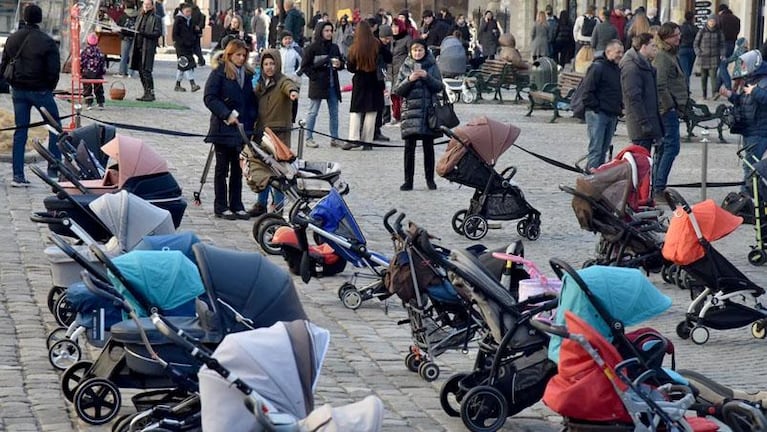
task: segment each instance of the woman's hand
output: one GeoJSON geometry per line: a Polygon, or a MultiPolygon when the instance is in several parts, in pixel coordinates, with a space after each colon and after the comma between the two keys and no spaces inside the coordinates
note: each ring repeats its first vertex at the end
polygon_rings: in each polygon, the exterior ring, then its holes
{"type": "Polygon", "coordinates": [[[724,97],[729,99],[732,94],[732,91],[722,86],[719,90],[719,94],[724,97]]]}
{"type": "Polygon", "coordinates": [[[298,92],[294,91],[290,91],[289,96],[289,97],[291,101],[295,101],[297,100],[299,95],[298,92]]]}
{"type": "Polygon", "coordinates": [[[412,82],[416,80],[427,76],[427,72],[425,70],[421,69],[422,70],[416,70],[411,73],[408,78],[408,80],[412,82]]]}

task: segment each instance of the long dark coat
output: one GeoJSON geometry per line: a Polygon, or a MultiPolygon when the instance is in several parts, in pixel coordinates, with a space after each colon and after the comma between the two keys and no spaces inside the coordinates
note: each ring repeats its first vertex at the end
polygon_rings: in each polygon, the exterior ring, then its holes
{"type": "Polygon", "coordinates": [[[136,29],[137,33],[134,42],[132,51],[130,68],[134,70],[152,72],[157,45],[158,40],[162,34],[162,20],[154,14],[154,10],[147,14],[142,11],[139,15],[136,22],[136,29]]]}
{"type": "Polygon", "coordinates": [[[697,57],[700,68],[707,69],[718,68],[721,58],[725,57],[726,52],[725,47],[725,39],[723,34],[717,25],[711,30],[706,24],[697,34],[693,45],[695,53],[697,57]]]}
{"type": "Polygon", "coordinates": [[[314,40],[305,50],[302,58],[301,69],[309,78],[309,88],[308,95],[310,99],[328,99],[331,82],[333,82],[333,88],[340,103],[341,99],[341,94],[338,76],[338,70],[332,67],[330,60],[332,58],[338,58],[341,62],[341,70],[344,66],[344,62],[339,47],[331,41],[322,39],[322,29],[328,25],[333,26],[329,23],[323,23],[323,25],[318,25],[314,34],[314,40]]]}
{"type": "Polygon", "coordinates": [[[498,49],[500,32],[498,29],[498,23],[494,18],[489,21],[485,21],[484,17],[482,17],[478,37],[479,42],[482,47],[483,56],[487,57],[495,55],[498,49]]]}
{"type": "Polygon", "coordinates": [[[217,60],[206,82],[203,100],[205,105],[211,112],[209,131],[204,141],[210,143],[235,147],[243,145],[243,140],[235,125],[226,125],[224,122],[235,109],[239,114],[238,121],[243,125],[249,137],[252,133],[254,123],[258,116],[258,103],[252,87],[253,73],[245,72],[244,84],[241,88],[236,80],[231,80],[226,77],[224,63],[217,60]]]}
{"type": "Polygon", "coordinates": [[[179,67],[180,70],[184,70],[193,69],[195,66],[195,61],[193,57],[198,37],[190,20],[188,20],[182,15],[177,15],[174,20],[174,23],[172,31],[174,46],[176,52],[177,58],[186,57],[188,60],[188,66],[184,68],[179,67]]]}
{"type": "Polygon", "coordinates": [[[428,52],[425,57],[419,61],[423,70],[427,70],[427,77],[411,82],[408,78],[414,70],[416,62],[412,57],[408,57],[401,67],[392,92],[403,98],[401,117],[401,133],[403,138],[441,137],[442,133],[429,128],[427,120],[430,109],[440,96],[444,88],[441,74],[432,55],[428,52]]]}
{"type": "Polygon", "coordinates": [[[656,72],[652,65],[636,51],[632,47],[624,56],[620,63],[621,73],[621,89],[622,89],[626,123],[630,140],[634,141],[642,139],[653,139],[658,140],[663,137],[663,129],[659,111],[659,107],[656,72]]]}

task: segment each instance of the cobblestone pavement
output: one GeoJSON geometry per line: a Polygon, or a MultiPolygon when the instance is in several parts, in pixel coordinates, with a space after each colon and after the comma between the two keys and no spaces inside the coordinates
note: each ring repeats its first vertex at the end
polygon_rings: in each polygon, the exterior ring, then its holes
{"type": "MultiPolygon", "coordinates": [[[[49,266],[43,253],[49,229],[29,221],[30,212],[43,210],[42,200],[50,191],[29,172],[33,186],[27,190],[10,188],[11,164],[0,164],[0,205],[8,210],[0,215],[0,258],[0,323],[7,333],[0,351],[0,431],[108,430],[108,426],[90,427],[77,420],[59,390],[58,377],[46,360],[45,335],[56,326],[44,303],[50,284],[49,266]]],[[[462,421],[444,415],[437,400],[440,387],[451,372],[471,370],[473,354],[447,353],[437,359],[443,373],[438,381],[429,384],[404,369],[403,360],[409,344],[409,330],[395,323],[404,317],[403,308],[391,301],[386,315],[382,304],[371,300],[354,312],[342,307],[335,292],[352,271],[304,284],[296,280],[305,308],[313,320],[331,331],[333,338],[317,391],[319,401],[338,404],[352,401],[374,392],[387,404],[385,430],[463,431],[462,421]]],[[[317,136],[320,148],[306,150],[306,159],[339,161],[351,190],[346,200],[367,236],[371,249],[389,254],[392,248],[380,219],[389,208],[398,208],[450,247],[464,247],[472,243],[452,232],[449,222],[454,212],[467,206],[472,191],[438,179],[438,191],[427,191],[419,161],[414,192],[399,192],[402,176],[402,148],[376,148],[373,152],[343,151],[329,147],[329,140],[317,136]]],[[[500,160],[497,167],[518,166],[516,178],[530,203],[542,212],[542,234],[537,242],[525,242],[526,255],[546,269],[549,257],[562,257],[577,266],[592,255],[596,236],[579,228],[570,207],[570,197],[558,189],[559,184],[573,185],[575,174],[552,167],[512,147],[500,160]]],[[[701,347],[678,339],[673,331],[689,302],[688,293],[664,284],[656,274],[650,277],[674,301],[671,309],[650,323],[675,341],[678,367],[696,369],[726,384],[747,389],[767,388],[762,341],[751,338],[748,329],[712,332],[709,343],[701,347]]],[[[572,163],[586,152],[585,126],[567,118],[548,124],[550,112],[540,111],[528,119],[524,105],[486,103],[455,106],[460,119],[466,120],[483,114],[521,127],[520,146],[572,163]]],[[[209,116],[201,101],[203,93],[173,93],[173,58],[161,57],[156,69],[157,99],[188,106],[188,110],[117,108],[107,103],[107,109],[88,111],[87,115],[109,122],[121,122],[205,134],[209,116]]],[[[202,207],[189,206],[181,228],[194,231],[206,241],[246,251],[260,251],[251,236],[252,222],[215,220],[212,209],[212,184],[205,186],[202,207]]],[[[209,147],[200,139],[121,131],[147,140],[167,159],[189,201],[196,188],[209,147]]],[[[767,285],[765,269],[750,266],[746,260],[747,245],[754,243],[752,227],[746,225],[716,244],[721,251],[758,283],[767,285]]],[[[726,181],[738,179],[741,172],[735,153],[737,138],[729,136],[730,144],[709,144],[709,180],[726,181]]],[[[540,403],[507,421],[504,431],[556,430],[558,419],[540,403]]],[[[699,180],[702,144],[684,142],[670,179],[672,183],[699,180]]],[[[501,229],[491,231],[482,243],[494,248],[518,239],[513,223],[505,223],[501,229]]],[[[341,107],[341,136],[347,136],[349,93],[341,107]]],[[[130,99],[140,95],[139,80],[124,79],[130,99]]],[[[392,146],[402,145],[398,129],[386,127],[383,132],[392,138],[392,146]]],[[[619,126],[615,142],[617,149],[628,143],[624,126],[619,126]]],[[[318,130],[326,132],[327,111],[322,108],[318,130]]],[[[709,196],[720,201],[726,190],[709,189],[709,196]]],[[[698,190],[682,190],[690,201],[698,200],[698,190]]],[[[10,97],[1,96],[0,108],[11,109],[10,97]]],[[[204,84],[207,67],[197,71],[199,84],[204,84]]],[[[307,112],[308,100],[301,99],[300,114],[307,112]]],[[[244,191],[247,205],[255,199],[252,193],[244,191]]],[[[342,80],[348,83],[350,76],[344,72],[342,80]]]]}

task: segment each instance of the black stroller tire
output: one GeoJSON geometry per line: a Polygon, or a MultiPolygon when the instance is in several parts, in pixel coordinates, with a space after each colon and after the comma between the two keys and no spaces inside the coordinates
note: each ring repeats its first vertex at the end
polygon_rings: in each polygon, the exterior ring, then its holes
{"type": "Polygon", "coordinates": [[[527,226],[525,237],[532,241],[533,241],[537,240],[540,236],[540,226],[538,223],[532,222],[527,225],[527,226]]]}
{"type": "Polygon", "coordinates": [[[61,389],[63,394],[68,401],[72,402],[75,393],[80,383],[89,377],[87,375],[93,365],[93,363],[89,361],[81,361],[69,367],[61,376],[61,389]]]}
{"type": "Polygon", "coordinates": [[[49,333],[46,339],[46,349],[50,349],[52,345],[61,340],[65,339],[67,328],[62,327],[58,327],[49,333]]]}
{"type": "Polygon", "coordinates": [[[691,329],[688,322],[686,321],[681,321],[676,327],[676,332],[679,337],[684,340],[685,340],[689,339],[691,331],[691,329]]]}
{"type": "Polygon", "coordinates": [[[57,322],[60,326],[67,327],[73,322],[76,317],[76,312],[73,308],[71,304],[68,300],[65,293],[59,297],[54,307],[54,317],[57,322]]]}
{"type": "Polygon", "coordinates": [[[463,373],[458,373],[449,377],[448,379],[442,387],[440,393],[440,403],[443,410],[449,417],[460,417],[460,404],[463,397],[463,392],[461,389],[459,383],[469,374],[463,373]],[[455,402],[451,399],[454,398],[455,402]]]}
{"type": "Polygon", "coordinates": [[[73,399],[75,410],[79,418],[88,423],[94,425],[101,425],[110,422],[119,412],[121,405],[121,395],[119,389],[115,384],[108,380],[103,378],[91,378],[81,383],[78,387],[73,399]]]}
{"type": "Polygon", "coordinates": [[[463,228],[466,217],[468,213],[468,209],[463,209],[456,212],[453,216],[451,220],[451,226],[455,233],[462,235],[464,234],[463,228]]]}
{"type": "Polygon", "coordinates": [[[460,415],[465,426],[472,432],[494,432],[501,428],[505,422],[508,412],[507,401],[501,392],[494,387],[483,385],[471,389],[465,396],[461,403],[460,415]]]}
{"type": "Polygon", "coordinates": [[[50,312],[53,314],[55,310],[56,303],[63,293],[64,294],[66,291],[66,287],[54,286],[49,290],[47,297],[47,306],[50,312]]]}
{"type": "Polygon", "coordinates": [[[417,373],[419,369],[419,367],[423,360],[417,357],[414,353],[411,352],[406,355],[405,360],[405,364],[408,370],[412,372],[417,373]]]}
{"type": "Polygon", "coordinates": [[[469,239],[475,241],[484,238],[488,231],[489,227],[486,219],[479,215],[472,215],[467,217],[463,225],[464,236],[469,239]]]}
{"type": "Polygon", "coordinates": [[[276,229],[289,224],[281,218],[273,217],[262,222],[258,231],[258,235],[257,239],[258,243],[265,252],[270,255],[281,255],[281,246],[273,244],[271,241],[276,229]]]}
{"type": "Polygon", "coordinates": [[[523,237],[526,237],[527,229],[528,225],[528,221],[527,219],[523,219],[518,222],[518,223],[516,227],[517,231],[518,234],[523,237]]]}
{"type": "Polygon", "coordinates": [[[82,357],[82,352],[76,341],[67,338],[57,341],[49,348],[48,355],[49,362],[55,369],[63,371],[79,362],[82,357]]]}
{"type": "Polygon", "coordinates": [[[767,260],[767,251],[760,249],[752,249],[748,254],[748,259],[749,263],[755,266],[762,266],[767,260]]]}
{"type": "Polygon", "coordinates": [[[265,213],[258,216],[254,219],[252,231],[252,235],[255,242],[258,243],[259,239],[258,235],[262,224],[266,220],[279,217],[279,216],[273,213],[265,213]]]}

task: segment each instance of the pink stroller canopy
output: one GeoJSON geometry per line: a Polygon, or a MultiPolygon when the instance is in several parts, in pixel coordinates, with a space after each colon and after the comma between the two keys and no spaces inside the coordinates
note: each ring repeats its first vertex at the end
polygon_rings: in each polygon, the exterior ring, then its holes
{"type": "Polygon", "coordinates": [[[464,140],[469,142],[469,144],[483,160],[490,165],[494,165],[502,154],[512,146],[520,134],[521,130],[515,126],[507,124],[482,116],[474,119],[454,131],[464,140]]]}
{"type": "MultiPolygon", "coordinates": [[[[117,164],[118,179],[117,180],[117,187],[121,189],[127,180],[134,177],[168,172],[167,162],[151,147],[140,139],[118,134],[116,137],[101,147],[102,151],[114,160],[117,164]]],[[[104,178],[105,185],[110,179],[110,175],[108,171],[104,178]]]]}

